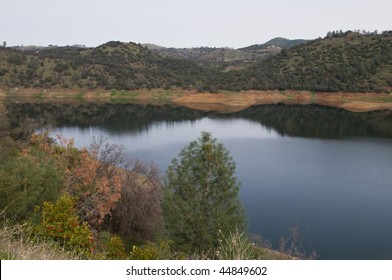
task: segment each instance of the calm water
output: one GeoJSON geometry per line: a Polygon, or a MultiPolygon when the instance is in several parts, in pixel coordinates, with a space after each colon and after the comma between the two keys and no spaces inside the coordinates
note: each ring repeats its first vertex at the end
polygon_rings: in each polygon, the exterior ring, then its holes
{"type": "Polygon", "coordinates": [[[79,106],[77,112],[85,111],[90,121],[69,118],[73,109],[47,109],[32,107],[22,110],[30,117],[51,119],[57,128],[55,132],[74,139],[78,147],[88,145],[93,136],[105,136],[112,143],[123,145],[128,156],[141,159],[145,162],[155,161],[160,167],[163,175],[170,161],[191,141],[199,137],[202,131],[209,131],[229,150],[237,165],[237,177],[242,184],[240,195],[246,210],[249,223],[249,231],[271,241],[274,246],[278,246],[278,239],[283,235],[287,236],[289,227],[299,225],[302,233],[304,246],[307,250],[316,249],[320,259],[392,259],[392,155],[392,122],[390,113],[370,114],[355,114],[339,110],[313,106],[308,107],[296,106],[289,108],[280,105],[254,107],[244,112],[226,115],[213,113],[203,113],[181,108],[159,107],[143,106],[137,109],[119,105],[118,112],[110,106],[91,111],[79,106]]]}

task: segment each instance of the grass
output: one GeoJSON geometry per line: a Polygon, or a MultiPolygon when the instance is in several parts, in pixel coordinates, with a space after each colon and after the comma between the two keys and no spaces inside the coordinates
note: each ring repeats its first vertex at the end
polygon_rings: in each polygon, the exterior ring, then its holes
{"type": "Polygon", "coordinates": [[[392,95],[390,96],[381,96],[371,99],[371,101],[379,102],[383,103],[387,103],[392,102],[392,95]]]}
{"type": "Polygon", "coordinates": [[[256,259],[260,258],[259,254],[261,255],[264,253],[261,249],[257,251],[255,249],[255,244],[251,243],[248,239],[243,232],[235,231],[237,232],[231,233],[227,238],[219,232],[218,236],[220,245],[216,252],[216,255],[219,260],[245,260],[256,259]]]}
{"type": "Polygon", "coordinates": [[[75,98],[78,99],[82,99],[80,100],[84,99],[84,92],[82,91],[76,95],[75,98]]]}
{"type": "Polygon", "coordinates": [[[138,92],[120,91],[116,91],[114,90],[110,92],[110,96],[112,100],[116,100],[118,99],[122,100],[126,99],[130,99],[138,97],[141,94],[138,92]]]}
{"type": "Polygon", "coordinates": [[[35,240],[31,234],[32,228],[29,224],[24,224],[20,225],[6,225],[0,229],[0,256],[1,260],[72,260],[81,259],[79,255],[68,252],[54,243],[43,240],[35,240]]]}
{"type": "MultiPolygon", "coordinates": [[[[247,236],[243,233],[236,231],[229,235],[228,237],[220,236],[219,246],[215,251],[202,254],[189,255],[179,252],[170,252],[168,243],[162,242],[148,244],[140,240],[131,240],[132,245],[140,244],[136,246],[143,255],[148,254],[153,254],[149,257],[155,258],[157,253],[164,249],[166,252],[162,259],[191,259],[204,260],[208,259],[231,260],[286,260],[295,259],[287,254],[264,248],[250,241],[247,236]]],[[[73,252],[67,251],[56,243],[48,240],[38,239],[32,233],[34,227],[30,224],[7,224],[0,228],[0,260],[76,260],[84,259],[86,258],[73,252]]],[[[105,243],[104,240],[109,240],[112,234],[103,232],[98,237],[101,244],[105,243]]],[[[105,259],[105,252],[98,254],[92,259],[105,259]]],[[[131,246],[128,245],[126,251],[129,251],[131,246]]]]}
{"type": "Polygon", "coordinates": [[[41,91],[37,94],[37,98],[42,99],[44,99],[45,95],[44,91],[41,91]]]}
{"type": "Polygon", "coordinates": [[[172,91],[168,91],[164,90],[166,91],[158,91],[153,93],[153,100],[158,102],[159,103],[166,103],[170,104],[172,101],[173,93],[172,91]]]}

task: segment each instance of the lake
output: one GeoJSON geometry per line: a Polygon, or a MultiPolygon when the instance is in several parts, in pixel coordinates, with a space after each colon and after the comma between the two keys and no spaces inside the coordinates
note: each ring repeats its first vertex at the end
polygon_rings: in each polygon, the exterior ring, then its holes
{"type": "Polygon", "coordinates": [[[127,155],[132,158],[137,158],[147,163],[153,161],[159,165],[163,176],[168,165],[189,142],[199,137],[202,131],[208,131],[229,150],[237,165],[236,175],[241,184],[240,196],[247,214],[250,233],[259,234],[277,248],[279,237],[288,236],[289,228],[298,225],[301,231],[304,249],[308,251],[315,249],[320,259],[392,259],[392,150],[392,113],[388,111],[356,113],[321,106],[279,105],[254,106],[241,112],[226,114],[197,111],[178,106],[160,105],[98,104],[62,105],[61,104],[10,104],[10,111],[15,124],[26,118],[35,118],[51,124],[55,127],[53,135],[59,133],[68,138],[74,138],[78,147],[88,146],[92,137],[101,135],[108,138],[109,142],[123,146],[127,155]]]}

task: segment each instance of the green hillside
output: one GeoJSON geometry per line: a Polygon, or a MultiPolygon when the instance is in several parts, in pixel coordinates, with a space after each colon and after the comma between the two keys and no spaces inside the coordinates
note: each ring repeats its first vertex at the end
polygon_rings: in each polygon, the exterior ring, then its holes
{"type": "Polygon", "coordinates": [[[352,32],[346,32],[293,47],[287,50],[283,50],[277,55],[255,64],[244,71],[232,71],[222,78],[220,87],[227,89],[278,89],[282,90],[286,89],[320,91],[376,92],[390,91],[392,87],[392,32],[385,32],[381,35],[373,34],[364,35],[352,32]]]}
{"type": "Polygon", "coordinates": [[[207,89],[214,76],[211,69],[199,65],[189,60],[162,57],[153,53],[139,44],[131,43],[109,42],[95,48],[65,47],[52,47],[22,51],[9,48],[0,49],[0,84],[2,88],[19,87],[62,88],[111,89],[125,89],[130,90],[144,88],[169,88],[174,87],[207,89]]]}
{"type": "MultiPolygon", "coordinates": [[[[381,34],[370,33],[364,34],[349,31],[329,33],[326,38],[312,41],[281,50],[276,46],[266,46],[270,55],[252,56],[257,50],[236,50],[221,48],[210,48],[178,49],[156,48],[152,50],[139,44],[132,43],[110,42],[95,48],[80,47],[76,46],[16,49],[10,48],[0,48],[0,88],[6,89],[15,87],[30,88],[51,88],[96,89],[123,89],[127,90],[161,88],[167,89],[178,88],[205,91],[230,90],[264,90],[285,89],[319,91],[370,92],[389,92],[392,88],[392,31],[386,31],[381,34]],[[272,56],[273,51],[278,54],[272,56]],[[240,60],[238,64],[233,62],[240,60]]],[[[293,43],[284,39],[281,43],[293,43]]]]}

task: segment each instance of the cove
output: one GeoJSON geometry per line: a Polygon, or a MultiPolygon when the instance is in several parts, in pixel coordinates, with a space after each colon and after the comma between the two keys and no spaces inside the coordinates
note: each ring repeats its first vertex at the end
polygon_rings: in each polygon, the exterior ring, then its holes
{"type": "Polygon", "coordinates": [[[320,259],[392,259],[392,244],[389,240],[392,233],[392,119],[390,111],[355,113],[321,106],[279,105],[254,106],[238,113],[222,114],[192,110],[179,106],[163,106],[116,104],[81,104],[77,106],[62,104],[9,104],[9,111],[14,124],[30,117],[55,126],[54,135],[59,133],[68,138],[74,138],[78,147],[87,146],[94,136],[108,137],[110,143],[123,145],[128,156],[148,163],[153,161],[159,165],[163,175],[171,160],[191,141],[199,137],[201,131],[208,131],[229,150],[237,165],[236,175],[241,184],[240,195],[247,214],[250,233],[259,234],[277,248],[279,237],[288,234],[288,227],[299,225],[302,233],[302,241],[306,250],[315,249],[320,259]]]}

